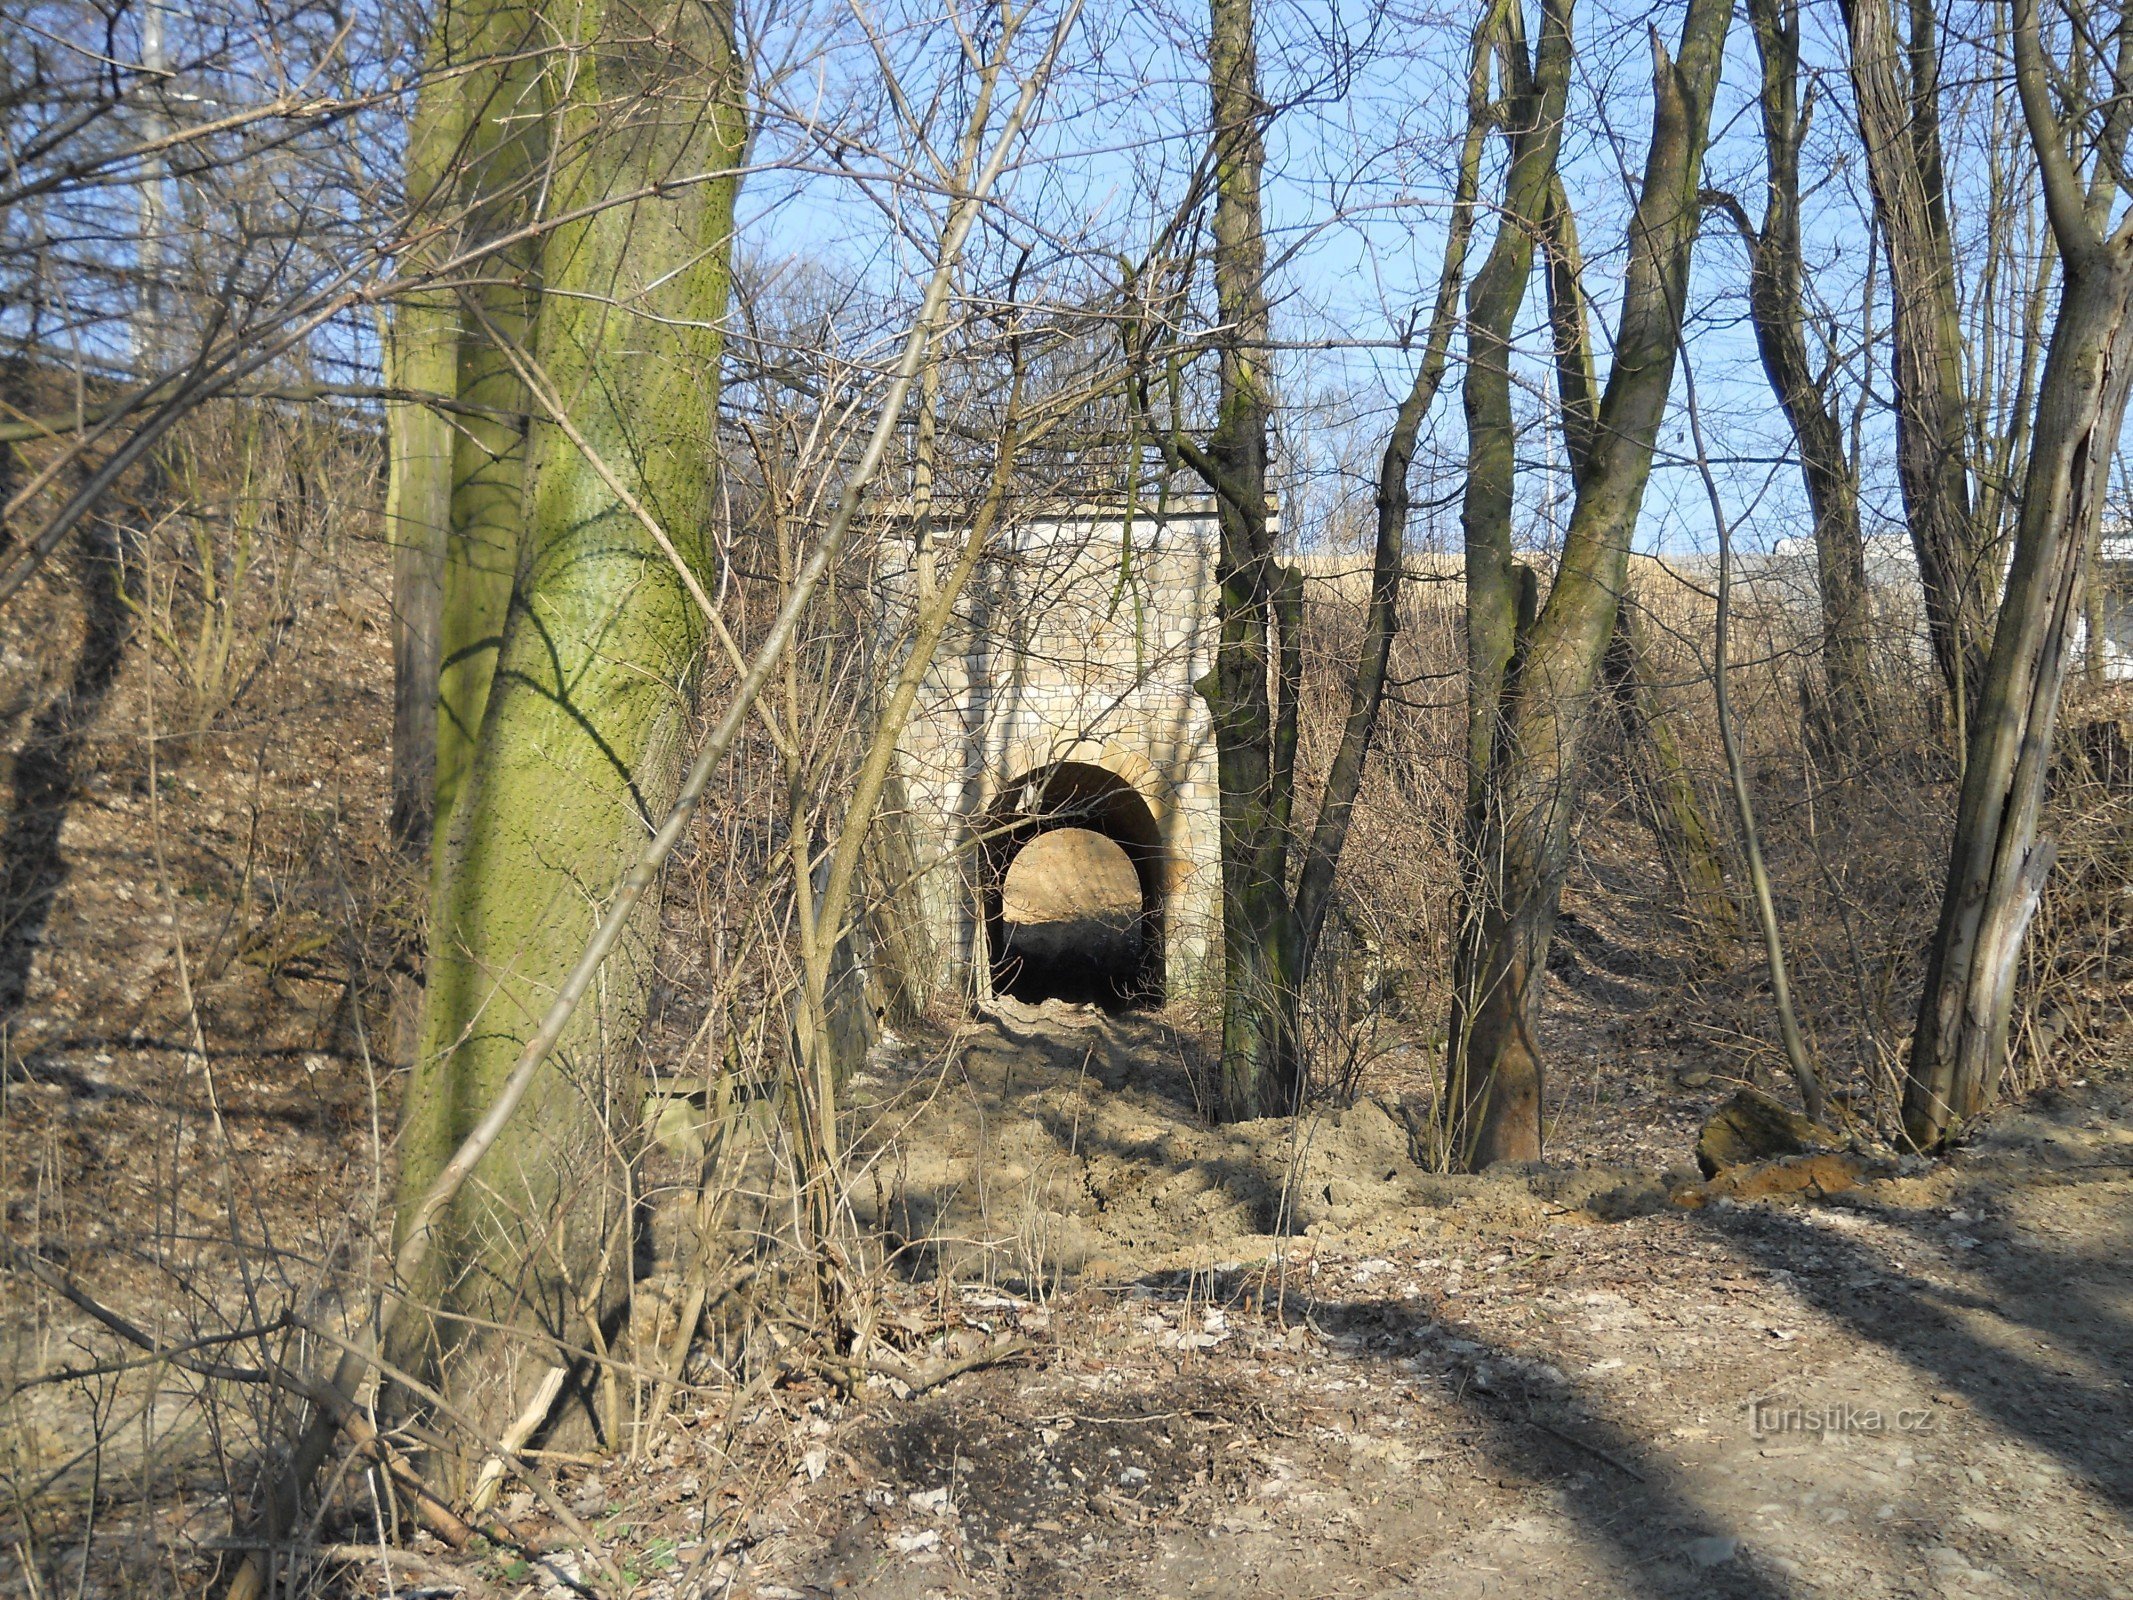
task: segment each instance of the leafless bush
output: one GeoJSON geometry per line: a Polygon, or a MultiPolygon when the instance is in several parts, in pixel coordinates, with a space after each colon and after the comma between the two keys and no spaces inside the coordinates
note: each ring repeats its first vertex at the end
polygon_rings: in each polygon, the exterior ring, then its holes
{"type": "Polygon", "coordinates": [[[243,402],[184,424],[157,461],[142,508],[147,525],[122,547],[124,601],[152,644],[174,690],[167,713],[179,732],[198,735],[212,728],[284,646],[299,618],[297,603],[309,560],[333,554],[348,507],[364,503],[373,493],[376,442],[366,429],[281,404],[243,402]]]}
{"type": "MultiPolygon", "coordinates": [[[[1361,1093],[1433,1095],[1441,1062],[1457,892],[1456,855],[1461,809],[1464,707],[1456,692],[1463,659],[1454,564],[1426,551],[1410,558],[1386,712],[1381,721],[1339,878],[1339,904],[1303,999],[1310,1092],[1344,1102],[1361,1093]]],[[[1308,593],[1306,658],[1315,665],[1347,662],[1360,624],[1368,561],[1331,552],[1315,557],[1308,593]]],[[[1347,686],[1324,669],[1307,673],[1301,772],[1307,795],[1321,778],[1339,728],[1347,686]]]]}

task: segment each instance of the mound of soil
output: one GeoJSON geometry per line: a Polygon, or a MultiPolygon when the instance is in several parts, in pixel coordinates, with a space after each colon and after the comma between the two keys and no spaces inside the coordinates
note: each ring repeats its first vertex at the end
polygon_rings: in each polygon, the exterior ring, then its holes
{"type": "Polygon", "coordinates": [[[1434,1239],[1457,1226],[1537,1227],[1570,1209],[1598,1219],[1658,1209],[1685,1176],[1606,1166],[1531,1165],[1462,1176],[1431,1172],[1416,1160],[1418,1127],[1405,1107],[1369,1098],[1292,1117],[1210,1126],[1187,1045],[1158,1018],[1051,1001],[1036,1006],[1005,999],[990,1004],[942,1050],[891,1042],[856,1081],[883,1176],[878,1200],[865,1201],[861,1221],[883,1226],[926,1271],[1041,1286],[1066,1273],[1099,1276],[1265,1260],[1295,1237],[1335,1236],[1382,1245],[1434,1239]]]}
{"type": "MultiPolygon", "coordinates": [[[[1998,1118],[1952,1159],[1833,1196],[1662,1208],[1598,1226],[1592,1174],[1559,1169],[1433,1180],[1401,1165],[1397,1119],[1374,1107],[1282,1127],[1195,1131],[1168,1097],[1174,1066],[1118,1053],[1117,1023],[994,1015],[963,1043],[970,1079],[941,1082],[924,1126],[1004,1153],[986,1202],[977,1167],[940,1167],[941,1218],[1006,1226],[1028,1193],[1100,1246],[1130,1235],[1179,1265],[1105,1282],[1098,1256],[1078,1284],[1052,1295],[977,1283],[914,1285],[883,1312],[946,1346],[1020,1332],[1036,1350],[911,1397],[883,1378],[850,1399],[803,1384],[750,1410],[725,1480],[773,1486],[723,1537],[681,1534],[673,1590],[708,1580],[763,1598],[850,1592],[886,1597],[1445,1597],[1588,1593],[1773,1600],[1821,1594],[1936,1600],[2128,1597],[2133,1521],[2133,1084],[2104,1072],[1998,1118]],[[1311,1235],[1274,1245],[1250,1229],[1289,1169],[1311,1235]],[[1367,1174],[1386,1196],[1326,1199],[1325,1187],[1367,1174]]],[[[605,1484],[617,1505],[643,1505],[677,1470],[672,1462],[605,1484]]],[[[656,1511],[629,1538],[680,1524],[656,1511]]]]}

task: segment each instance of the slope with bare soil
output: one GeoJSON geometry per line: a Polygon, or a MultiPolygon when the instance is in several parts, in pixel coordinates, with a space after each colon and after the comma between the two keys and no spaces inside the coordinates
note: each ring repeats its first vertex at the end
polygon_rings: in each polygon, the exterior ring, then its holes
{"type": "MultiPolygon", "coordinates": [[[[1202,1238],[1169,1244],[1167,1270],[1091,1260],[1078,1288],[1048,1297],[979,1284],[913,1290],[905,1321],[934,1327],[937,1350],[983,1349],[1017,1328],[1037,1340],[1036,1353],[902,1401],[886,1378],[849,1405],[803,1386],[760,1401],[757,1441],[729,1461],[790,1482],[736,1526],[667,1519],[680,1575],[716,1573],[743,1594],[1007,1595],[1666,1594],[2115,1597],[2133,1593],[2133,1145],[2126,1078],[2097,1079],[2001,1119],[1951,1162],[1811,1205],[1770,1203],[1651,1211],[1614,1224],[1547,1197],[1547,1175],[1437,1181],[1397,1174],[1395,1203],[1322,1216],[1307,1237],[1272,1242],[1205,1206],[1202,1238]]],[[[1192,1172],[1199,1194],[1250,1192],[1256,1140],[1249,1132],[1189,1152],[1149,1172],[1153,1182],[1192,1172]]],[[[621,1517],[671,1472],[606,1484],[621,1517]]]]}

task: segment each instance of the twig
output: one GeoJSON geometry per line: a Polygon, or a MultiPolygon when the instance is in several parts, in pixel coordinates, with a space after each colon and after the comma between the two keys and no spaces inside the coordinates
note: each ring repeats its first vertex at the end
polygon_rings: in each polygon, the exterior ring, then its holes
{"type": "Polygon", "coordinates": [[[335,1427],[347,1430],[359,1453],[382,1465],[409,1495],[419,1519],[433,1533],[456,1548],[469,1544],[477,1530],[458,1516],[382,1438],[361,1411],[339,1391],[277,1365],[242,1367],[200,1359],[181,1348],[163,1349],[151,1335],[74,1283],[70,1276],[9,1237],[3,1241],[9,1265],[56,1292],[126,1342],[197,1376],[218,1381],[276,1386],[308,1400],[332,1417],[335,1427]]]}
{"type": "Polygon", "coordinates": [[[1824,1118],[1825,1098],[1820,1076],[1802,1036],[1792,998],[1785,951],[1759,835],[1747,771],[1730,702],[1728,670],[1732,547],[1731,528],[1704,442],[1692,361],[1682,362],[1685,404],[1699,472],[1719,540],[1719,573],[1713,636],[1713,684],[1719,730],[1765,952],[1773,1005],[1788,1066],[1798,1086],[1808,1120],[1819,1124],[1824,1118]]]}
{"type": "Polygon", "coordinates": [[[1606,1450],[1567,1431],[1533,1418],[1527,1418],[1528,1425],[1572,1447],[1590,1455],[1640,1483],[1648,1481],[1643,1473],[1606,1450]]]}
{"type": "Polygon", "coordinates": [[[832,1358],[817,1363],[839,1381],[849,1385],[853,1379],[871,1374],[888,1377],[905,1385],[914,1397],[939,1387],[968,1372],[1003,1363],[1037,1349],[1033,1340],[1017,1336],[998,1341],[972,1354],[918,1367],[884,1353],[851,1360],[832,1358]]]}

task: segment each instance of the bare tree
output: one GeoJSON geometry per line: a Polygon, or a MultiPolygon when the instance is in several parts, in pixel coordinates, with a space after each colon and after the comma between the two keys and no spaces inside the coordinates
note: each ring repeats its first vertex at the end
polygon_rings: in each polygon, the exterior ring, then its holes
{"type": "MultiPolygon", "coordinates": [[[[1509,160],[1495,243],[1468,291],[1467,360],[1462,391],[1467,435],[1467,471],[1461,518],[1465,552],[1468,665],[1467,810],[1471,846],[1486,827],[1487,785],[1505,701],[1507,675],[1518,643],[1522,597],[1534,581],[1512,555],[1516,435],[1512,412],[1511,339],[1552,202],[1560,190],[1557,168],[1573,62],[1572,0],[1552,0],[1544,6],[1538,46],[1528,46],[1520,5],[1507,6],[1500,58],[1506,63],[1504,93],[1509,160]]],[[[1574,294],[1554,297],[1560,373],[1573,375],[1571,393],[1577,393],[1589,365],[1589,345],[1581,352],[1582,311],[1574,294]]],[[[1551,259],[1568,266],[1568,255],[1555,251],[1551,259]]],[[[1523,601],[1531,621],[1531,594],[1523,601]]]]}
{"type": "Polygon", "coordinates": [[[1214,495],[1219,531],[1216,661],[1195,687],[1210,708],[1216,745],[1221,816],[1223,1005],[1220,1112],[1234,1120],[1294,1111],[1306,1083],[1297,1010],[1326,919],[1385,692],[1399,609],[1411,470],[1421,428],[1445,376],[1472,225],[1487,110],[1485,81],[1501,8],[1490,7],[1476,26],[1470,57],[1468,111],[1436,296],[1416,373],[1396,412],[1377,466],[1371,589],[1363,635],[1347,668],[1348,697],[1342,732],[1309,830],[1295,816],[1303,679],[1304,580],[1300,570],[1283,562],[1268,472],[1268,441],[1275,414],[1268,369],[1273,345],[1261,192],[1266,159],[1253,0],[1212,0],[1209,40],[1213,208],[1211,262],[1217,326],[1207,339],[1219,358],[1216,420],[1204,446],[1153,420],[1148,375],[1157,341],[1133,350],[1138,414],[1174,462],[1196,473],[1214,495]]]}
{"type": "Polygon", "coordinates": [[[1966,739],[1998,588],[1989,538],[1974,514],[1957,268],[1942,137],[1938,24],[1932,0],[1909,0],[1902,32],[1891,0],[1844,0],[1853,93],[1892,292],[1897,465],[1911,538],[1918,560],[1930,631],[1959,745],[1966,739]]]}
{"type": "Polygon", "coordinates": [[[1676,59],[1654,38],[1654,114],[1646,164],[1630,229],[1630,256],[1611,366],[1553,584],[1506,670],[1501,724],[1488,749],[1475,844],[1468,863],[1468,926],[1457,953],[1447,1106],[1459,1160],[1477,1169],[1500,1159],[1532,1159],[1540,1153],[1543,1069],[1536,1036],[1546,958],[1566,873],[1580,752],[1592,715],[1594,692],[1625,581],[1629,549],[1676,363],[1698,215],[1704,148],[1732,10],[1725,0],[1691,0],[1676,59]]]}
{"type": "Polygon", "coordinates": [[[1801,152],[1815,104],[1799,88],[1800,12],[1797,0],[1751,0],[1748,11],[1762,69],[1759,97],[1768,180],[1762,223],[1756,228],[1738,199],[1722,195],[1720,201],[1748,244],[1751,258],[1750,307],[1762,364],[1795,438],[1812,516],[1822,623],[1822,665],[1829,729],[1839,749],[1856,754],[1875,729],[1868,604],[1857,478],[1831,391],[1834,361],[1814,362],[1807,344],[1801,206],[1801,152]]]}
{"type": "Polygon", "coordinates": [[[2035,418],[2011,565],[1978,697],[1940,915],[1911,1049],[1904,1098],[1904,1131],[1919,1149],[1935,1148],[1990,1102],[2006,1059],[2009,1018],[2023,938],[2053,864],[2054,846],[2036,835],[2072,638],[2133,378],[2133,219],[2117,217],[2130,187],[2122,164],[2133,113],[2133,7],[2114,17],[2079,2],[2054,8],[2050,39],[2073,41],[2055,60],[2035,0],[2012,0],[2014,71],[2060,262],[2059,309],[2038,386],[2035,418]]]}

